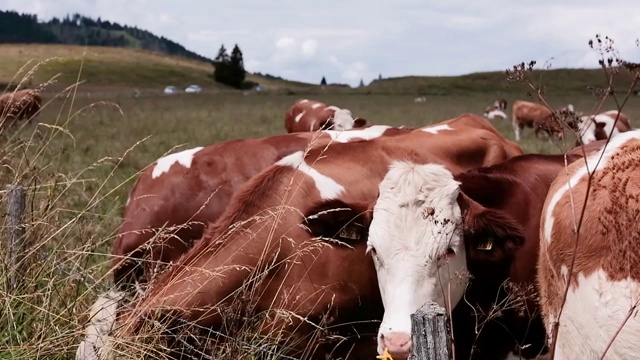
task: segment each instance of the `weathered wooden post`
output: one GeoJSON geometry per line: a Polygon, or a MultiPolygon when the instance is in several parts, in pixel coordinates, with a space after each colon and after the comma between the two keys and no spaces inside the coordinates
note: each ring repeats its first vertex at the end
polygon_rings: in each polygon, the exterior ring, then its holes
{"type": "Polygon", "coordinates": [[[409,360],[451,360],[452,356],[451,345],[449,319],[445,309],[433,302],[429,302],[422,307],[415,313],[411,315],[412,333],[412,353],[409,360]]]}
{"type": "Polygon", "coordinates": [[[15,291],[19,288],[23,280],[23,276],[24,264],[22,263],[26,253],[25,244],[25,236],[24,217],[26,198],[26,193],[25,188],[19,185],[11,184],[6,186],[6,206],[7,212],[6,223],[6,227],[8,231],[7,244],[6,262],[8,273],[9,288],[15,291]]]}

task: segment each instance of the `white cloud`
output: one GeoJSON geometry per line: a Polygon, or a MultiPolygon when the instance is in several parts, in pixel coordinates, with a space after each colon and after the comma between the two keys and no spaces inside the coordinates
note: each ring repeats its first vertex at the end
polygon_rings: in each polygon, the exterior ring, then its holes
{"type": "Polygon", "coordinates": [[[539,65],[553,56],[552,67],[597,67],[597,56],[586,44],[596,33],[613,36],[622,56],[637,63],[640,52],[633,41],[640,36],[640,3],[636,0],[565,0],[539,0],[516,3],[506,0],[450,0],[446,1],[432,0],[371,0],[364,8],[361,3],[325,0],[322,5],[302,3],[297,0],[284,0],[268,4],[258,0],[236,0],[219,12],[215,3],[203,0],[189,0],[188,5],[172,0],[0,0],[0,8],[35,13],[41,18],[60,17],[76,12],[145,29],[175,41],[200,54],[214,58],[222,42],[229,50],[237,43],[244,53],[247,70],[265,72],[293,79],[318,83],[323,75],[331,82],[346,82],[356,86],[361,77],[368,83],[380,73],[384,76],[423,75],[454,75],[477,71],[502,70],[522,61],[537,60],[539,65]]]}

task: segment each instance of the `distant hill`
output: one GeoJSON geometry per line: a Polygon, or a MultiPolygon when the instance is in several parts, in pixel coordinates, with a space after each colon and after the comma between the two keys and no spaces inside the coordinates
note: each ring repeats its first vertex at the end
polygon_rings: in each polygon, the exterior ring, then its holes
{"type": "Polygon", "coordinates": [[[94,19],[78,14],[69,15],[62,19],[54,18],[45,22],[39,22],[36,15],[28,14],[20,14],[14,11],[0,11],[0,43],[31,43],[122,47],[126,47],[154,51],[170,55],[175,55],[202,61],[212,61],[208,58],[188,50],[181,45],[164,37],[155,35],[148,31],[138,28],[98,19],[94,19]]]}

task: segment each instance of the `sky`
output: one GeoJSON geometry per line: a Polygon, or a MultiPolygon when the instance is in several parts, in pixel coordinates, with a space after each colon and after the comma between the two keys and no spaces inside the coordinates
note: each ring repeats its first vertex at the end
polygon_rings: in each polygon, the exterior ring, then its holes
{"type": "Polygon", "coordinates": [[[640,0],[534,0],[466,0],[370,0],[366,1],[306,0],[87,0],[0,0],[0,9],[36,14],[42,21],[75,13],[141,28],[170,39],[201,55],[214,58],[222,43],[230,51],[236,43],[242,49],[246,71],[266,73],[304,82],[319,83],[324,75],[328,83],[346,83],[356,87],[362,78],[366,85],[380,74],[384,77],[419,75],[458,75],[483,71],[501,71],[521,62],[537,61],[536,68],[596,67],[599,55],[588,47],[588,41],[598,34],[611,36],[622,57],[640,63],[640,48],[635,44],[640,35],[640,0]]]}

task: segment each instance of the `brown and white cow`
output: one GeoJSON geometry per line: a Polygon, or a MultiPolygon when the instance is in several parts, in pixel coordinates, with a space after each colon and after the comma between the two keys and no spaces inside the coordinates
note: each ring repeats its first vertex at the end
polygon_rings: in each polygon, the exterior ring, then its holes
{"type": "Polygon", "coordinates": [[[305,151],[311,148],[397,135],[413,131],[408,128],[396,128],[385,125],[374,125],[366,128],[343,131],[324,130],[314,133],[297,133],[250,139],[235,139],[208,146],[185,150],[162,157],[141,171],[132,189],[124,209],[123,219],[113,246],[112,273],[117,290],[110,291],[98,298],[91,310],[91,320],[86,329],[86,339],[79,347],[76,359],[88,359],[92,357],[91,344],[100,343],[107,325],[103,326],[115,313],[118,302],[126,299],[126,291],[143,288],[154,274],[153,268],[160,264],[160,269],[166,264],[179,258],[203,235],[206,225],[218,219],[225,209],[236,189],[253,176],[282,158],[297,151],[305,151]],[[157,236],[161,228],[165,230],[162,236],[157,236]]]}
{"type": "Polygon", "coordinates": [[[18,120],[28,119],[26,121],[32,121],[42,106],[42,99],[35,89],[24,89],[0,95],[0,120],[2,128],[11,128],[17,125],[18,120]]]}
{"type": "Polygon", "coordinates": [[[506,119],[507,117],[506,113],[505,113],[507,105],[507,100],[502,98],[495,101],[492,105],[485,108],[483,116],[489,119],[493,119],[498,118],[506,119]]]}
{"type": "Polygon", "coordinates": [[[385,310],[378,337],[378,353],[386,349],[396,359],[406,359],[412,347],[410,315],[427,302],[434,302],[452,312],[452,323],[456,359],[505,359],[512,351],[526,359],[545,353],[545,333],[537,302],[535,287],[540,218],[545,197],[552,182],[565,167],[565,161],[570,164],[583,157],[579,152],[565,156],[530,154],[515,157],[493,166],[473,169],[457,174],[441,164],[424,164],[408,161],[394,162],[379,187],[379,195],[371,212],[364,216],[365,225],[370,221],[367,251],[373,256],[385,310]]]}
{"type": "Polygon", "coordinates": [[[589,155],[586,160],[574,163],[554,181],[546,198],[540,225],[540,251],[538,259],[538,280],[542,313],[551,344],[553,330],[558,327],[555,350],[551,349],[557,360],[582,359],[637,359],[640,355],[640,319],[637,315],[640,296],[640,223],[638,222],[640,185],[640,129],[616,135],[601,151],[589,155]],[[593,174],[589,185],[589,174],[593,174]]]}
{"type": "Polygon", "coordinates": [[[354,128],[360,128],[367,125],[366,119],[358,117],[354,118],[350,110],[341,108],[318,101],[306,99],[298,99],[286,112],[284,120],[286,129],[288,133],[299,132],[312,132],[320,129],[343,130],[348,130],[354,128]]]}
{"type": "MultiPolygon", "coordinates": [[[[199,326],[219,330],[225,320],[220,309],[234,301],[240,288],[251,278],[253,271],[261,272],[264,278],[251,293],[262,294],[256,298],[243,297],[244,301],[252,300],[250,317],[272,310],[272,318],[256,331],[259,336],[271,333],[276,329],[290,331],[300,336],[315,332],[320,319],[329,316],[326,324],[336,336],[348,336],[333,353],[332,357],[345,356],[351,346],[365,346],[351,354],[351,358],[371,359],[375,354],[376,320],[382,316],[382,306],[371,257],[365,255],[366,244],[362,227],[357,224],[358,213],[353,210],[359,203],[374,201],[378,186],[393,161],[402,159],[422,163],[442,163],[456,173],[475,167],[493,164],[523,153],[518,145],[503,138],[487,120],[470,113],[435,125],[415,130],[407,134],[359,142],[337,144],[325,149],[317,147],[305,154],[301,151],[291,154],[252,178],[237,191],[222,216],[206,230],[203,238],[151,286],[142,300],[121,318],[122,340],[135,333],[153,314],[169,314],[174,318],[195,323],[199,326]],[[278,318],[277,314],[284,314],[287,319],[278,318]]],[[[331,340],[321,344],[313,340],[306,340],[299,344],[293,344],[288,353],[293,356],[306,347],[309,356],[327,353],[337,344],[331,340]]]]}
{"type": "Polygon", "coordinates": [[[208,146],[189,149],[164,156],[151,164],[141,171],[128,197],[123,216],[113,248],[112,268],[115,284],[125,288],[136,282],[146,282],[141,259],[145,258],[144,262],[153,265],[177,260],[203,233],[206,224],[215,220],[222,214],[235,190],[251,177],[289,154],[316,146],[326,146],[330,144],[372,139],[383,136],[393,136],[411,131],[411,129],[400,129],[385,125],[375,125],[367,128],[344,131],[323,130],[317,133],[297,133],[250,139],[235,139],[208,146]],[[161,240],[151,242],[161,228],[165,230],[161,240]]]}
{"type": "Polygon", "coordinates": [[[585,145],[597,140],[603,140],[631,130],[628,116],[623,113],[616,110],[611,110],[596,115],[588,116],[581,116],[579,125],[578,126],[578,136],[574,145],[586,144],[585,145]]]}
{"type": "MultiPolygon", "coordinates": [[[[554,113],[544,105],[527,101],[519,100],[515,100],[512,106],[512,125],[514,130],[516,142],[521,140],[521,133],[524,127],[534,128],[534,132],[537,139],[539,131],[543,131],[550,135],[554,136],[558,139],[562,139],[564,134],[562,125],[557,123],[556,119],[554,119],[554,113]]],[[[564,115],[575,115],[574,106],[570,104],[566,107],[555,111],[560,114],[555,117],[562,119],[564,115]]]]}

